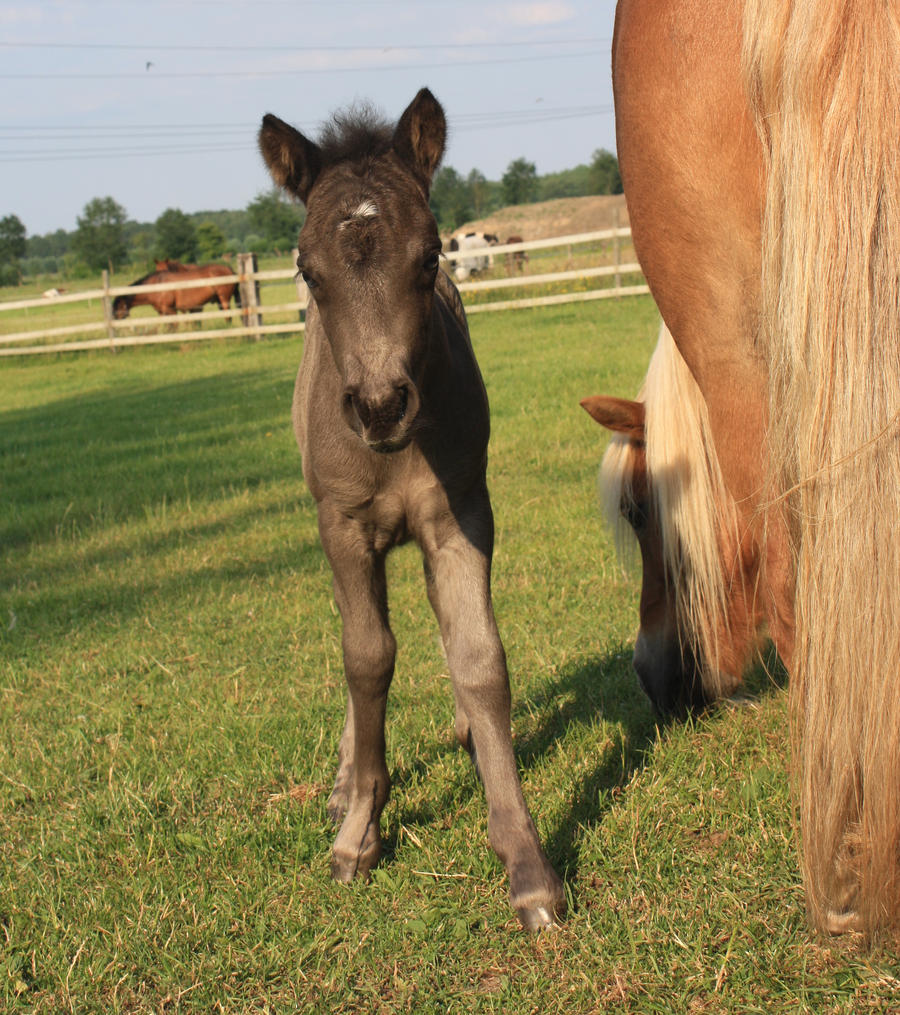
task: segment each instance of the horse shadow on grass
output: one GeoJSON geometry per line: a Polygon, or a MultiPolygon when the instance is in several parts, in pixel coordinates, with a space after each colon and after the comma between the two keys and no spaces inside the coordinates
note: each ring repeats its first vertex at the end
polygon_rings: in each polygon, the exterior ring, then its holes
{"type": "MultiPolygon", "coordinates": [[[[564,806],[547,808],[555,813],[551,826],[541,837],[548,859],[569,884],[578,881],[580,846],[583,830],[598,827],[620,798],[620,791],[651,762],[651,752],[666,729],[679,725],[684,720],[658,717],[639,686],[631,665],[632,647],[623,645],[594,658],[573,663],[532,696],[514,702],[513,721],[537,715],[526,734],[516,739],[516,758],[524,779],[558,751],[568,739],[589,743],[591,731],[597,733],[596,751],[579,767],[564,791],[566,799],[564,806]]],[[[441,822],[466,798],[483,792],[472,769],[467,793],[454,778],[442,786],[431,785],[427,802],[414,806],[401,802],[399,816],[386,831],[382,864],[391,864],[399,847],[401,826],[441,822]]],[[[769,648],[746,676],[737,700],[759,700],[786,687],[786,674],[773,648],[769,648]]],[[[394,775],[395,801],[402,798],[406,787],[427,778],[438,757],[458,748],[444,741],[432,751],[422,753],[394,775]]],[[[729,705],[721,703],[710,706],[699,721],[714,724],[729,705]]],[[[541,812],[541,802],[526,785],[526,796],[533,813],[541,812]]]]}

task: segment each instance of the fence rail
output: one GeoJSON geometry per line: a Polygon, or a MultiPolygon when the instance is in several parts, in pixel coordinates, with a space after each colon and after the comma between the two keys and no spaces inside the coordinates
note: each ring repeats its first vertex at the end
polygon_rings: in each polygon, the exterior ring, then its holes
{"type": "MultiPolygon", "coordinates": [[[[308,297],[304,283],[297,281],[297,300],[270,304],[261,301],[261,284],[294,280],[295,268],[258,271],[254,255],[239,255],[239,265],[235,275],[216,277],[216,285],[236,283],[242,296],[240,308],[189,314],[192,330],[161,331],[150,334],[131,334],[150,325],[165,327],[186,324],[185,314],[116,320],[112,315],[112,300],[120,295],[209,287],[208,278],[138,286],[112,286],[104,271],[102,288],[47,297],[0,302],[0,329],[4,313],[96,301],[102,310],[102,319],[35,330],[0,333],[0,357],[197,341],[226,337],[259,337],[303,331],[308,297]],[[286,314],[297,316],[292,319],[263,324],[263,318],[286,314]],[[228,327],[203,328],[204,322],[232,321],[228,327]],[[56,341],[71,336],[85,336],[99,332],[103,337],[56,341]]],[[[635,262],[621,263],[621,241],[630,238],[630,227],[611,229],[495,246],[483,250],[447,251],[444,256],[449,263],[489,253],[494,263],[516,253],[562,249],[603,242],[611,242],[614,263],[567,270],[531,274],[515,270],[508,276],[458,284],[468,314],[519,308],[537,307],[649,293],[647,285],[622,285],[622,277],[640,274],[640,266],[635,262]],[[555,286],[571,282],[611,278],[613,286],[503,300],[466,301],[466,295],[533,286],[555,286]]]]}

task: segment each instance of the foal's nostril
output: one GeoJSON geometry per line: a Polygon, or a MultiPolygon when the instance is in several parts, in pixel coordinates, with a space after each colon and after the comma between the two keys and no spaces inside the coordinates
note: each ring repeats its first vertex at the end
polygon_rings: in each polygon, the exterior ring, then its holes
{"type": "Polygon", "coordinates": [[[341,406],[346,423],[369,443],[389,443],[402,437],[401,432],[411,418],[416,415],[418,407],[418,396],[413,386],[405,381],[388,388],[383,397],[367,397],[357,386],[348,386],[343,392],[341,406]]]}
{"type": "Polygon", "coordinates": [[[371,421],[370,405],[368,401],[359,397],[355,391],[347,391],[344,395],[344,402],[343,406],[345,414],[348,419],[355,415],[363,427],[366,428],[370,425],[371,421]]]}

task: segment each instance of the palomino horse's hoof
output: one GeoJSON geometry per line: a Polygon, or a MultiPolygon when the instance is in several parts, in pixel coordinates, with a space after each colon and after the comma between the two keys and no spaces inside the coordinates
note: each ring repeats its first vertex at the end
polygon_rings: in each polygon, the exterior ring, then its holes
{"type": "Polygon", "coordinates": [[[833,935],[840,935],[855,932],[863,931],[863,925],[859,914],[853,910],[838,912],[830,909],[825,916],[824,930],[833,935]]]}

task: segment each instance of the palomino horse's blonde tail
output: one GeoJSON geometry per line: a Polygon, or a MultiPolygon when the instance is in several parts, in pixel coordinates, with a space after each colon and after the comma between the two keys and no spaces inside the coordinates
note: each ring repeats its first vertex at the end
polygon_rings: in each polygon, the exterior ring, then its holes
{"type": "Polygon", "coordinates": [[[818,928],[860,927],[871,936],[900,933],[900,203],[900,5],[894,0],[745,0],[744,77],[766,158],[767,190],[763,238],[763,314],[759,337],[770,368],[770,435],[776,482],[784,496],[797,560],[796,643],[791,692],[800,810],[801,845],[810,916],[818,928]]]}

